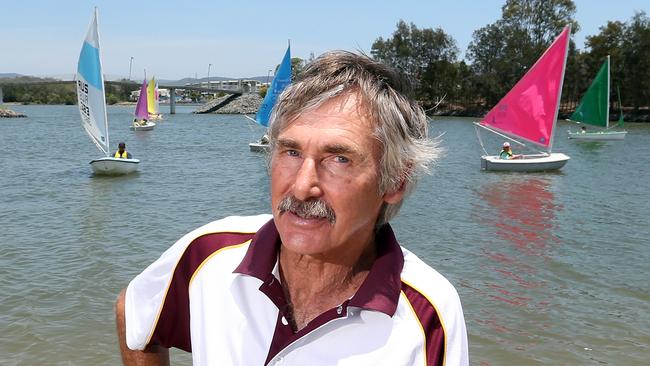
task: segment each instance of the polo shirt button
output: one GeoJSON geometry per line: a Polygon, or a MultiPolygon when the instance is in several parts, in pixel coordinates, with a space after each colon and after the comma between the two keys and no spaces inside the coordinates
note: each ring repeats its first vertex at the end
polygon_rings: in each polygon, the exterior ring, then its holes
{"type": "Polygon", "coordinates": [[[281,319],[282,324],[286,326],[287,324],[288,326],[288,322],[286,318],[285,317],[284,315],[281,319]]]}
{"type": "Polygon", "coordinates": [[[339,315],[341,314],[343,309],[342,305],[339,305],[339,306],[336,311],[338,315],[339,313],[339,315]]]}

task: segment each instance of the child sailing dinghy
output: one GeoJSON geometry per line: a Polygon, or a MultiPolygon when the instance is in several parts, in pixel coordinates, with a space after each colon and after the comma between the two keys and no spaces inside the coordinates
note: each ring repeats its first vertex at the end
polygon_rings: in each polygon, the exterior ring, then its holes
{"type": "MultiPolygon", "coordinates": [[[[561,153],[551,153],[553,138],[553,134],[556,124],[559,108],[569,43],[570,28],[568,25],[523,77],[516,84],[488,113],[480,122],[474,125],[496,134],[507,138],[521,145],[526,146],[520,140],[529,142],[546,150],[537,154],[524,154],[516,159],[501,159],[499,155],[491,155],[487,154],[481,157],[481,166],[482,170],[503,171],[522,171],[526,172],[556,170],[562,168],[570,158],[566,155],[561,153]]],[[[477,128],[477,133],[482,146],[483,145],[477,128]]]]}
{"type": "MultiPolygon", "coordinates": [[[[628,131],[618,131],[610,129],[609,122],[610,77],[610,56],[608,55],[590,86],[585,93],[580,103],[574,113],[570,116],[569,120],[575,122],[603,128],[606,130],[592,131],[585,130],[577,132],[568,131],[569,139],[584,140],[623,140],[628,131]]],[[[617,126],[623,126],[623,114],[621,108],[621,114],[617,126]]],[[[620,105],[620,93],[619,95],[619,107],[620,105]]]]}
{"type": "Polygon", "coordinates": [[[106,108],[104,82],[102,71],[98,26],[98,12],[96,8],[94,16],[89,28],[80,53],[76,77],[78,102],[82,125],[90,138],[105,156],[91,161],[90,164],[95,174],[112,175],[126,174],[136,171],[139,163],[139,159],[124,159],[111,157],[109,152],[110,146],[106,108]]]}

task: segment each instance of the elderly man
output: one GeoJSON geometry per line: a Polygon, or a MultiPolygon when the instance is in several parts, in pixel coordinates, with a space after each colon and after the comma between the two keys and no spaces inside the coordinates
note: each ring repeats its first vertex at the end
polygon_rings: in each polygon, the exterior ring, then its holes
{"type": "Polygon", "coordinates": [[[366,57],[346,52],[332,52],[319,57],[304,70],[299,80],[285,90],[274,109],[269,131],[272,216],[231,217],[208,224],[186,235],[130,283],[117,300],[116,314],[123,361],[128,364],[164,364],[169,362],[167,348],[175,347],[192,352],[194,364],[247,365],[464,365],[468,363],[466,331],[460,301],[455,289],[445,278],[398,244],[388,221],[395,216],[417,177],[438,154],[435,144],[427,139],[427,120],[421,108],[407,96],[407,84],[396,72],[366,57]]]}

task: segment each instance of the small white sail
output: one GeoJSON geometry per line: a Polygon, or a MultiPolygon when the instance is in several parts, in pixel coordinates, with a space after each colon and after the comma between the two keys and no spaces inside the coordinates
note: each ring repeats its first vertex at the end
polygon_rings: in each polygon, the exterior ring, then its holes
{"type": "Polygon", "coordinates": [[[78,105],[81,117],[82,125],[92,140],[103,153],[108,156],[110,147],[106,109],[104,83],[102,70],[98,26],[98,13],[96,8],[94,16],[90,25],[80,53],[76,77],[77,85],[78,105]]]}

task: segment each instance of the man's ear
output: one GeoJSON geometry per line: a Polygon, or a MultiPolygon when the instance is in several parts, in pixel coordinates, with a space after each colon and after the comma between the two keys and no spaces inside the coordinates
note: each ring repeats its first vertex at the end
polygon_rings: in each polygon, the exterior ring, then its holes
{"type": "Polygon", "coordinates": [[[405,192],[404,185],[405,187],[404,182],[402,182],[399,187],[400,188],[385,193],[383,197],[384,201],[385,202],[389,204],[395,204],[400,202],[404,197],[405,192]]]}
{"type": "Polygon", "coordinates": [[[404,198],[406,191],[406,184],[409,179],[412,169],[412,165],[413,164],[409,163],[404,171],[401,176],[400,180],[400,184],[394,189],[388,191],[384,194],[383,198],[386,203],[391,204],[395,204],[400,202],[404,198]]]}

